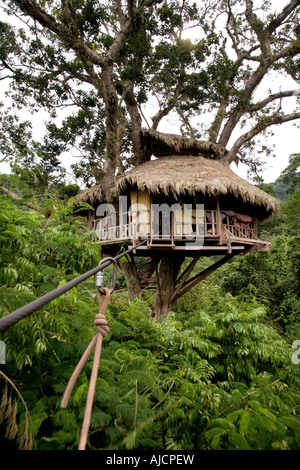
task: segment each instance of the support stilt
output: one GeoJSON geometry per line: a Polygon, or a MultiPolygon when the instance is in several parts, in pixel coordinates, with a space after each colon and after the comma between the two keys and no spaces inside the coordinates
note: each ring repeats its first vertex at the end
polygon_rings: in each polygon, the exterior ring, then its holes
{"type": "Polygon", "coordinates": [[[178,287],[174,292],[174,293],[172,297],[172,302],[176,301],[178,299],[189,290],[203,280],[213,272],[221,266],[230,260],[234,255],[235,254],[228,254],[220,260],[196,275],[192,278],[184,282],[180,287],[183,290],[179,291],[178,287]]]}

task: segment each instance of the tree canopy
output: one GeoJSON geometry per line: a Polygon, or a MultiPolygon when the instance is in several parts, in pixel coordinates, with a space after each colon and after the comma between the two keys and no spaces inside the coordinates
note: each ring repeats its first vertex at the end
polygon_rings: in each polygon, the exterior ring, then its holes
{"type": "Polygon", "coordinates": [[[300,113],[297,104],[297,82],[300,78],[299,60],[300,54],[299,11],[300,0],[285,1],[280,12],[265,0],[258,6],[251,0],[209,0],[205,2],[195,2],[183,0],[120,0],[95,2],[90,0],[50,1],[3,0],[1,4],[4,19],[0,23],[1,45],[0,49],[1,81],[9,83],[8,94],[13,101],[11,110],[2,106],[1,121],[2,134],[0,144],[2,160],[17,159],[30,167],[39,162],[45,169],[59,166],[59,158],[71,149],[74,156],[78,157],[73,167],[76,176],[83,178],[88,185],[99,181],[108,188],[116,176],[130,165],[138,165],[151,156],[141,146],[140,133],[142,126],[157,130],[164,129],[166,115],[178,119],[178,132],[217,143],[228,149],[232,159],[239,159],[249,164],[254,172],[261,164],[260,153],[269,151],[264,144],[260,144],[257,137],[270,131],[272,126],[300,119],[300,113]],[[30,123],[18,120],[18,111],[23,107],[34,112],[40,109],[48,109],[49,117],[44,138],[37,142],[32,139],[30,123]],[[294,79],[295,87],[283,88],[284,78],[294,79]],[[280,78],[272,84],[272,76],[280,78]]]}

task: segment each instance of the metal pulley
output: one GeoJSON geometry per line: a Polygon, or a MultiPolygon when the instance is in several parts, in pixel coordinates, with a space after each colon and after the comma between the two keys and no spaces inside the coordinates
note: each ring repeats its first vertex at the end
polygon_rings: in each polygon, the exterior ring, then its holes
{"type": "MultiPolygon", "coordinates": [[[[109,260],[113,262],[114,263],[114,267],[111,285],[109,290],[110,294],[114,291],[116,282],[117,268],[117,262],[114,258],[110,257],[106,257],[99,263],[99,267],[100,265],[109,260]]],[[[96,286],[100,292],[104,286],[103,287],[104,281],[104,272],[105,271],[101,270],[97,272],[96,277],[96,286]]]]}
{"type": "Polygon", "coordinates": [[[98,273],[97,271],[96,278],[96,285],[97,287],[101,287],[103,286],[104,278],[104,273],[103,271],[99,271],[98,273]]]}

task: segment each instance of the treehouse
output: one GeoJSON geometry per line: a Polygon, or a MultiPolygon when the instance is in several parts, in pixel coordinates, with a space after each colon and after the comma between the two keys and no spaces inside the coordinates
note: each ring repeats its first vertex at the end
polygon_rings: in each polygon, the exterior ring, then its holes
{"type": "Polygon", "coordinates": [[[141,142],[145,158],[145,162],[126,172],[122,176],[118,177],[108,197],[100,184],[84,191],[76,197],[77,202],[87,202],[94,208],[89,211],[88,220],[90,228],[96,234],[95,243],[101,244],[101,256],[113,256],[120,252],[122,246],[135,249],[127,260],[121,266],[131,297],[138,294],[146,287],[157,286],[155,300],[152,307],[152,318],[159,318],[169,312],[174,302],[194,286],[236,255],[242,255],[252,251],[268,251],[271,244],[258,238],[258,226],[279,210],[279,205],[276,199],[235,174],[230,168],[230,157],[225,149],[214,143],[143,130],[141,134],[141,142]],[[192,274],[198,260],[204,256],[216,257],[210,266],[194,275],[192,274]],[[180,271],[182,264],[189,257],[189,264],[180,271]]]}
{"type": "Polygon", "coordinates": [[[150,256],[150,252],[180,252],[187,257],[233,254],[238,254],[250,251],[268,251],[271,244],[258,238],[258,226],[279,210],[279,205],[276,199],[237,175],[230,169],[228,154],[225,149],[216,144],[152,131],[142,131],[142,142],[145,153],[153,158],[119,176],[111,192],[115,204],[105,204],[105,197],[100,185],[84,191],[77,197],[77,202],[87,202],[95,208],[94,213],[89,213],[90,228],[97,234],[96,242],[101,244],[104,253],[123,244],[134,246],[145,240],[144,244],[137,247],[135,254],[141,256],[150,256]]]}

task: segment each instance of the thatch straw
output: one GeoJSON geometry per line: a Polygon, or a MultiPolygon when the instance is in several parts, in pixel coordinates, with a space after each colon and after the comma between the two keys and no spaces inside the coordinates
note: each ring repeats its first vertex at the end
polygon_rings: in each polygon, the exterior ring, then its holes
{"type": "MultiPolygon", "coordinates": [[[[185,159],[185,155],[194,156],[202,155],[206,158],[211,158],[215,160],[222,159],[228,164],[227,156],[228,158],[228,151],[219,145],[208,141],[201,141],[194,138],[187,138],[179,135],[162,133],[154,130],[142,129],[141,132],[141,144],[149,159],[151,155],[158,157],[170,155],[179,155],[185,159]]],[[[86,202],[92,204],[96,202],[103,202],[105,195],[101,189],[101,185],[97,185],[80,193],[80,194],[75,197],[76,203],[86,202]]],[[[178,175],[172,174],[172,178],[176,181],[178,175]]],[[[137,169],[139,174],[139,168],[144,168],[143,165],[137,169]]],[[[113,193],[116,194],[115,190],[113,193]]]]}
{"type": "MultiPolygon", "coordinates": [[[[172,194],[176,196],[180,195],[201,193],[207,196],[215,196],[230,195],[236,198],[241,198],[243,202],[255,206],[259,206],[259,219],[262,220],[279,211],[279,204],[277,200],[247,181],[239,177],[229,168],[228,151],[215,143],[201,141],[171,134],[165,134],[150,130],[141,130],[142,144],[148,155],[153,155],[160,158],[148,161],[129,171],[117,179],[116,184],[111,191],[111,196],[117,198],[121,192],[131,187],[136,187],[140,190],[147,190],[152,193],[172,194]]],[[[91,204],[105,202],[108,195],[103,192],[100,184],[81,193],[75,198],[77,203],[86,202],[91,204]]]]}
{"type": "Polygon", "coordinates": [[[167,134],[152,130],[142,129],[141,134],[141,139],[142,145],[147,154],[157,157],[172,155],[203,155],[209,158],[218,159],[223,158],[228,156],[228,152],[224,147],[209,141],[201,141],[194,138],[189,138],[173,134],[167,134]]]}
{"type": "Polygon", "coordinates": [[[152,193],[162,193],[166,195],[172,194],[176,196],[184,194],[192,194],[201,193],[208,196],[214,196],[230,194],[235,197],[241,197],[244,202],[253,205],[261,206],[270,215],[279,211],[279,203],[276,199],[247,181],[235,174],[226,163],[221,160],[213,160],[198,156],[169,156],[146,162],[121,176],[117,181],[114,189],[113,187],[113,194],[117,196],[122,191],[129,187],[136,187],[140,190],[147,190],[152,193]]]}
{"type": "Polygon", "coordinates": [[[104,195],[101,185],[97,185],[95,186],[87,189],[81,192],[77,195],[74,197],[76,204],[81,204],[79,203],[85,202],[91,204],[91,205],[96,202],[103,201],[104,195]]]}

